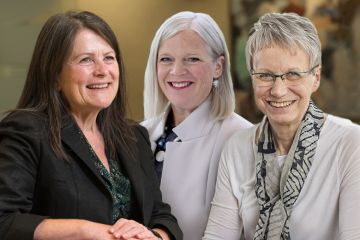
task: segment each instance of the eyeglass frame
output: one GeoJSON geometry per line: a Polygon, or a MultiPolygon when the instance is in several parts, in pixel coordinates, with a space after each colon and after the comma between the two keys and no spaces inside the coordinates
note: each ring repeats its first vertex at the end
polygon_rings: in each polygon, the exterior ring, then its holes
{"type": "MultiPolygon", "coordinates": [[[[279,76],[282,81],[287,80],[290,82],[292,82],[300,79],[303,78],[305,74],[309,74],[313,72],[319,65],[319,64],[311,68],[307,71],[300,72],[292,71],[287,72],[282,74],[276,74],[264,72],[251,72],[251,75],[256,77],[256,75],[265,74],[266,74],[272,77],[271,81],[263,80],[259,79],[260,81],[270,83],[275,83],[276,80],[279,76]],[[289,80],[289,79],[285,77],[287,75],[291,73],[300,75],[299,76],[299,79],[293,80],[289,80]],[[302,75],[303,73],[304,75],[302,75]]],[[[253,71],[252,69],[251,71],[253,71]]]]}

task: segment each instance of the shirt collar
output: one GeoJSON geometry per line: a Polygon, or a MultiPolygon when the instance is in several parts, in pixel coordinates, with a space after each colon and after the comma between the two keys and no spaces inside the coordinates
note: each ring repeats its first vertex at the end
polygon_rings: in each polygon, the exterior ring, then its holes
{"type": "Polygon", "coordinates": [[[203,136],[209,133],[211,129],[215,122],[215,121],[210,115],[210,98],[208,98],[200,105],[185,119],[177,126],[172,129],[182,141],[184,141],[203,136]]]}

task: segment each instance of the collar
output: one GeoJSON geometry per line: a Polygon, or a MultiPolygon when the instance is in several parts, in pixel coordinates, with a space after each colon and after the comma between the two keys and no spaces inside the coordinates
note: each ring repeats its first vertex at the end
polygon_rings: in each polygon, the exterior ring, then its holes
{"type": "Polygon", "coordinates": [[[215,124],[215,120],[210,116],[210,98],[208,98],[191,113],[187,118],[183,120],[180,124],[173,128],[173,130],[182,141],[185,141],[201,137],[208,134],[211,130],[214,124],[215,124]]]}
{"type": "MultiPolygon", "coordinates": [[[[172,129],[176,134],[183,142],[189,140],[201,137],[208,134],[211,130],[216,121],[210,116],[210,112],[211,102],[210,97],[200,105],[182,122],[177,126],[172,129]]],[[[154,152],[156,146],[155,141],[163,134],[167,118],[169,114],[171,109],[171,105],[168,105],[163,113],[158,116],[158,117],[146,120],[141,123],[144,127],[148,128],[149,136],[151,142],[151,147],[154,152]]]]}

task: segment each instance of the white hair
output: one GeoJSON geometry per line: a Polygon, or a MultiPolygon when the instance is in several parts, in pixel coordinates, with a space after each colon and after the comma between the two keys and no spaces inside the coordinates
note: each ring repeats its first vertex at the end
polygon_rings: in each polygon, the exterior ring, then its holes
{"type": "Polygon", "coordinates": [[[178,33],[185,30],[191,30],[197,33],[207,45],[210,50],[210,54],[214,61],[221,56],[224,56],[224,61],[222,75],[218,78],[219,82],[219,86],[211,90],[211,115],[216,119],[223,119],[232,113],[235,107],[235,101],[232,80],[230,70],[230,64],[229,55],[224,36],[218,25],[209,15],[202,13],[196,13],[188,11],[184,11],[176,14],[167,19],[160,27],[157,31],[152,42],[145,72],[144,85],[144,115],[146,120],[158,116],[165,111],[169,101],[160,89],[157,79],[157,60],[159,48],[164,41],[172,37],[178,33]]]}
{"type": "Polygon", "coordinates": [[[249,73],[253,67],[253,57],[257,52],[262,50],[262,49],[271,47],[275,45],[289,50],[293,49],[295,47],[299,47],[305,51],[308,54],[310,67],[314,67],[321,64],[321,44],[315,27],[309,19],[298,15],[294,13],[269,13],[262,16],[254,25],[250,32],[250,35],[246,45],[246,62],[249,73]]]}

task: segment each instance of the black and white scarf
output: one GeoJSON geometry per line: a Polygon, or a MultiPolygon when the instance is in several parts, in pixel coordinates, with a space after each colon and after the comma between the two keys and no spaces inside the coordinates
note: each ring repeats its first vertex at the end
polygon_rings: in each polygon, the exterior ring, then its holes
{"type": "Polygon", "coordinates": [[[313,161],[320,133],[325,120],[324,112],[318,109],[311,100],[308,109],[297,131],[290,149],[286,158],[282,169],[278,166],[276,151],[272,136],[271,127],[265,116],[260,125],[258,148],[256,156],[257,165],[256,166],[256,184],[255,189],[260,207],[260,214],[255,233],[254,240],[290,240],[290,233],[288,221],[292,211],[292,208],[298,197],[303,186],[313,161]]]}

